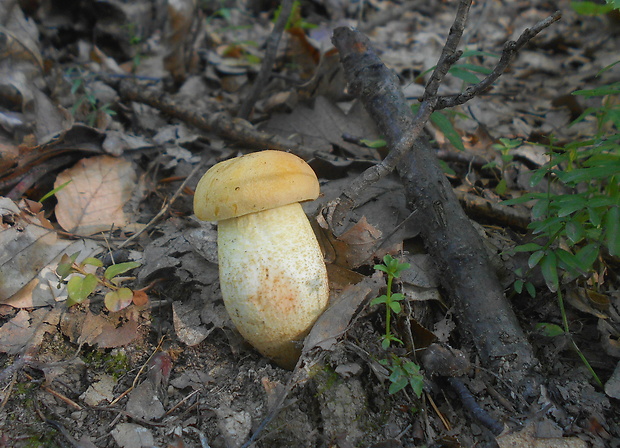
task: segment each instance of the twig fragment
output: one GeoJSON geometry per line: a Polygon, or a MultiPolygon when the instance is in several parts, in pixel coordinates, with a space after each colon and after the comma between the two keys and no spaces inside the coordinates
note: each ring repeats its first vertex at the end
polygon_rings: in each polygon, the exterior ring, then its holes
{"type": "Polygon", "coordinates": [[[238,118],[234,119],[222,112],[203,115],[181,106],[165,93],[150,91],[133,81],[127,80],[120,81],[117,79],[106,77],[106,83],[118,89],[122,100],[133,101],[145,104],[157,109],[163,113],[182,121],[206,132],[213,133],[224,139],[238,144],[250,149],[272,149],[291,152],[306,160],[311,159],[315,153],[313,149],[277,135],[270,134],[257,130],[248,121],[238,118]]]}
{"type": "Polygon", "coordinates": [[[554,14],[539,22],[534,26],[523,31],[517,41],[510,41],[505,44],[501,57],[494,69],[488,76],[478,83],[469,87],[463,92],[459,94],[439,97],[436,107],[436,110],[453,107],[464,104],[471,99],[487,90],[501,75],[505,70],[518,52],[532,39],[543,30],[555,22],[561,19],[561,12],[557,10],[554,14]]]}

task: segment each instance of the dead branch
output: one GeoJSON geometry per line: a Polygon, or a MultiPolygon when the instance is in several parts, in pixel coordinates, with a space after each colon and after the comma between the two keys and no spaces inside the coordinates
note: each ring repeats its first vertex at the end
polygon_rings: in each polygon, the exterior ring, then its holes
{"type": "Polygon", "coordinates": [[[463,104],[487,89],[498,78],[520,49],[545,28],[561,18],[559,11],[523,32],[516,42],[508,42],[497,65],[488,77],[457,96],[437,96],[437,90],[451,66],[459,59],[460,53],[456,50],[463,32],[471,1],[460,0],[456,16],[438,63],[427,84],[417,116],[412,117],[409,105],[398,101],[395,105],[390,97],[396,92],[400,92],[399,80],[394,73],[382,74],[373,69],[383,65],[381,61],[372,48],[367,38],[359,38],[360,34],[346,28],[336,28],[332,39],[340,54],[351,94],[361,98],[363,94],[373,106],[374,117],[379,128],[388,130],[395,125],[406,132],[386,132],[386,134],[397,135],[393,141],[388,140],[389,153],[382,162],[366,170],[343,191],[338,200],[338,204],[333,213],[334,230],[336,234],[342,234],[346,215],[353,209],[357,198],[361,192],[378,180],[393,171],[405,153],[413,147],[413,143],[422,133],[424,127],[433,111],[455,105],[463,104]]]}
{"type": "MultiPolygon", "coordinates": [[[[339,52],[352,93],[360,98],[368,112],[376,121],[390,148],[390,152],[382,163],[365,171],[341,196],[334,210],[333,223],[335,229],[342,231],[342,223],[348,207],[353,207],[360,192],[377,179],[391,171],[398,164],[408,201],[421,219],[421,233],[430,254],[440,269],[443,287],[449,292],[462,327],[471,337],[485,365],[519,385],[526,395],[535,395],[537,380],[531,370],[537,363],[533,350],[522,330],[484,249],[483,241],[463,211],[432,150],[421,137],[424,124],[436,107],[438,88],[451,66],[461,56],[456,50],[462,34],[471,1],[461,0],[458,7],[457,14],[438,64],[427,85],[418,114],[414,116],[402,93],[395,75],[385,67],[371,47],[368,39],[360,33],[347,28],[339,28],[334,31],[333,41],[339,52]]],[[[519,49],[545,26],[539,25],[523,33],[519,49]]],[[[506,51],[506,58],[511,59],[515,52],[506,51]]],[[[551,17],[545,23],[554,22],[551,17]]]]}
{"type": "Polygon", "coordinates": [[[531,221],[529,212],[525,212],[520,209],[504,205],[485,198],[458,190],[454,190],[454,192],[468,216],[475,218],[482,218],[498,225],[513,227],[525,231],[528,227],[531,221]]]}
{"type": "Polygon", "coordinates": [[[129,80],[118,81],[112,78],[104,80],[109,84],[117,88],[122,99],[126,101],[133,101],[145,104],[206,132],[213,133],[224,139],[231,141],[248,149],[273,149],[291,152],[307,160],[314,156],[314,150],[282,137],[257,130],[252,124],[243,119],[233,118],[222,112],[203,115],[180,105],[165,93],[157,91],[147,90],[144,86],[129,80]]]}
{"type": "Polygon", "coordinates": [[[271,74],[276,57],[279,44],[281,37],[293,8],[293,0],[283,0],[281,6],[279,17],[272,31],[265,44],[265,55],[263,59],[259,73],[253,84],[251,91],[244,100],[238,112],[237,117],[244,119],[248,119],[256,101],[260,93],[264,88],[271,74]]]}
{"type": "Polygon", "coordinates": [[[412,148],[415,140],[421,136],[425,125],[435,108],[437,100],[436,93],[448,70],[460,58],[460,53],[456,50],[464,29],[471,0],[461,0],[452,26],[438,63],[426,87],[423,99],[417,115],[412,117],[410,106],[404,101],[394,101],[398,96],[402,97],[397,76],[390,71],[388,75],[381,70],[374,70],[384,65],[371,46],[367,38],[360,39],[361,34],[345,27],[335,29],[332,40],[341,55],[341,60],[349,86],[350,93],[372,104],[372,114],[380,130],[391,129],[385,134],[390,152],[382,162],[364,171],[340,196],[332,218],[336,235],[344,231],[343,226],[347,213],[354,208],[356,200],[360,192],[394,170],[402,156],[412,148]],[[407,129],[407,132],[399,132],[399,129],[407,129]]]}
{"type": "Polygon", "coordinates": [[[516,41],[510,41],[506,43],[503,50],[499,61],[490,74],[480,82],[467,88],[464,92],[458,94],[446,96],[441,96],[438,100],[435,110],[453,107],[464,104],[474,97],[484,92],[500,77],[514,57],[522,48],[526,44],[534,37],[544,29],[561,18],[561,13],[557,10],[553,15],[538,23],[531,28],[526,29],[516,41]]]}

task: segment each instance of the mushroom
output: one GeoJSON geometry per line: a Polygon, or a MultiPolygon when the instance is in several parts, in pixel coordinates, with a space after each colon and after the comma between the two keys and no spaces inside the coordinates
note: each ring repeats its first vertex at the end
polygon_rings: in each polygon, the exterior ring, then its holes
{"type": "Polygon", "coordinates": [[[194,213],[200,220],[218,221],[218,253],[220,284],[225,306],[234,324],[243,337],[262,354],[284,368],[293,369],[300,355],[302,341],[327,305],[329,292],[326,269],[322,253],[312,228],[299,202],[317,199],[320,191],[317,177],[308,164],[293,154],[271,150],[265,150],[218,163],[206,172],[197,185],[194,200],[194,213]]]}

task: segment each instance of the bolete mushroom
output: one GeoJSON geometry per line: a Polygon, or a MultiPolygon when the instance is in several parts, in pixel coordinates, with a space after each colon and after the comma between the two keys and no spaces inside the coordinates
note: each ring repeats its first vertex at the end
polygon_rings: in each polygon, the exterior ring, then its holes
{"type": "Polygon", "coordinates": [[[284,368],[292,369],[300,356],[301,342],[327,305],[329,292],[326,269],[321,251],[311,226],[299,202],[318,198],[319,185],[316,175],[307,163],[295,155],[279,151],[265,150],[218,163],[206,172],[197,185],[194,200],[194,213],[200,220],[218,221],[218,256],[221,291],[227,311],[241,335],[262,354],[284,368]]]}

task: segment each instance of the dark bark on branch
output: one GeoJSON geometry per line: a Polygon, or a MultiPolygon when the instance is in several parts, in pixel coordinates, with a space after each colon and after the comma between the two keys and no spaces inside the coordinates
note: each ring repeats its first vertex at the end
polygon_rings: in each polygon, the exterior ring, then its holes
{"type": "Polygon", "coordinates": [[[399,170],[406,192],[406,196],[419,216],[423,217],[420,222],[421,233],[429,253],[440,269],[443,287],[450,293],[456,314],[462,327],[471,337],[485,365],[496,371],[509,366],[519,380],[535,362],[533,351],[522,330],[508,301],[492,264],[487,255],[481,238],[463,211],[432,150],[420,139],[412,150],[405,158],[399,170]]]}
{"type": "Polygon", "coordinates": [[[488,76],[478,83],[469,87],[463,92],[459,94],[439,97],[435,110],[458,106],[465,103],[474,97],[484,92],[500,77],[519,50],[534,37],[544,29],[561,18],[561,13],[558,11],[551,16],[532,27],[525,30],[521,35],[517,41],[510,41],[505,44],[500,60],[494,69],[488,76]]]}
{"type": "MultiPolygon", "coordinates": [[[[346,213],[336,213],[339,206],[352,208],[360,191],[397,166],[405,187],[407,197],[417,215],[421,217],[422,235],[430,254],[440,268],[443,286],[450,294],[461,326],[471,337],[485,365],[521,386],[526,395],[535,394],[536,377],[531,369],[537,364],[532,348],[527,340],[507,299],[484,248],[482,239],[463,211],[434,154],[421,138],[422,127],[436,106],[437,100],[436,92],[449,68],[458,58],[457,46],[470,2],[462,0],[459,4],[459,11],[438,66],[427,87],[418,114],[414,116],[403,95],[395,75],[385,67],[372,49],[366,36],[347,28],[339,28],[334,31],[333,41],[339,52],[352,93],[360,98],[370,115],[375,119],[391,150],[384,162],[363,173],[342,195],[334,213],[332,223],[336,231],[346,213]]],[[[521,46],[545,26],[537,26],[533,32],[526,30],[521,46]]],[[[558,18],[549,18],[546,26],[558,18]]],[[[509,59],[515,54],[512,52],[505,57],[509,59]]]]}

